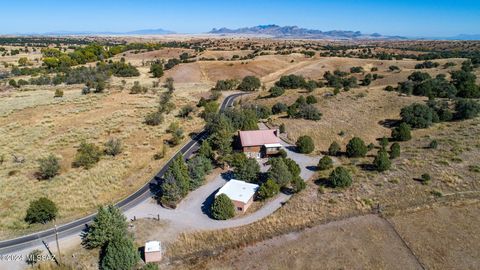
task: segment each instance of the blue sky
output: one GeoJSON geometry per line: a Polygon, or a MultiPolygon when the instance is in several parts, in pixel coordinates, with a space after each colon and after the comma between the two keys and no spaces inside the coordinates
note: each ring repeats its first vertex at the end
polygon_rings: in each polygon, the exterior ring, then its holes
{"type": "Polygon", "coordinates": [[[326,30],[356,30],[366,33],[376,32],[388,35],[419,36],[433,37],[438,36],[450,36],[460,34],[480,34],[480,1],[445,0],[407,0],[375,1],[367,0],[361,1],[349,0],[311,1],[305,0],[285,1],[281,0],[273,1],[250,0],[236,1],[189,1],[107,0],[60,1],[50,0],[1,1],[0,34],[59,31],[127,31],[154,28],[161,28],[183,33],[197,33],[206,32],[215,27],[224,27],[235,28],[262,24],[295,25],[307,28],[326,30]]]}

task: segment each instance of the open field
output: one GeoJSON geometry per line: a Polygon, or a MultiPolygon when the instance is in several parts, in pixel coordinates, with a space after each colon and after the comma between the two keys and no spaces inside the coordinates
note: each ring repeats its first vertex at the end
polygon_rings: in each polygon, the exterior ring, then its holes
{"type": "MultiPolygon", "coordinates": [[[[122,91],[116,90],[102,94],[84,96],[80,94],[80,88],[73,86],[64,89],[65,97],[54,99],[52,90],[37,90],[6,93],[1,99],[0,138],[0,153],[5,160],[0,168],[2,192],[0,196],[1,236],[6,237],[9,231],[27,227],[23,220],[24,214],[30,200],[47,195],[60,206],[59,222],[88,214],[99,205],[116,201],[136,190],[151,177],[162,164],[163,160],[157,161],[153,160],[153,154],[161,151],[165,140],[169,139],[166,129],[169,123],[180,120],[175,117],[178,108],[166,117],[165,124],[155,127],[146,126],[143,122],[144,115],[154,110],[158,100],[158,94],[132,95],[126,90],[122,91]],[[114,158],[104,157],[93,169],[72,168],[72,162],[79,143],[84,140],[101,146],[110,138],[119,138],[124,142],[124,152],[119,156],[114,158]],[[38,181],[34,175],[37,169],[37,159],[52,153],[61,159],[61,174],[53,179],[46,181],[38,181]],[[14,163],[13,155],[25,158],[25,163],[14,163]]],[[[209,90],[203,86],[196,84],[177,85],[178,94],[175,94],[174,101],[179,108],[185,104],[195,104],[196,98],[190,94],[209,90]]],[[[182,126],[187,134],[201,129],[204,121],[195,116],[190,120],[183,120],[182,126]]],[[[167,153],[172,154],[176,149],[169,149],[167,153]]]]}
{"type": "MultiPolygon", "coordinates": [[[[100,205],[117,201],[133,192],[146,183],[178,148],[168,148],[166,158],[153,160],[154,154],[162,151],[165,141],[172,137],[166,130],[169,124],[176,121],[185,131],[184,141],[188,139],[188,134],[201,130],[205,123],[199,116],[202,109],[195,106],[201,97],[208,98],[217,80],[242,78],[249,75],[257,76],[261,82],[260,90],[239,100],[239,104],[260,104],[270,106],[280,101],[290,106],[299,96],[314,95],[318,101],[314,106],[323,114],[320,121],[287,118],[285,114],[270,116],[266,123],[274,128],[285,123],[287,140],[294,141],[301,135],[311,135],[316,147],[314,155],[326,151],[331,142],[337,141],[344,151],[348,141],[355,135],[377,146],[364,158],[334,157],[335,164],[345,165],[353,177],[353,185],[345,189],[334,189],[325,184],[330,171],[316,171],[304,190],[296,195],[270,216],[245,226],[219,230],[208,230],[183,233],[169,224],[149,219],[136,221],[131,229],[139,246],[147,239],[163,239],[167,260],[174,263],[172,268],[257,269],[313,269],[323,266],[328,269],[337,269],[339,262],[346,269],[417,269],[421,263],[433,269],[446,268],[478,269],[478,239],[467,235],[477,234],[479,203],[461,205],[466,197],[477,201],[480,189],[480,137],[480,119],[439,123],[427,129],[413,130],[413,140],[401,143],[401,156],[392,161],[392,169],[382,173],[374,172],[370,166],[378,149],[378,138],[390,136],[391,128],[388,124],[399,120],[400,109],[415,102],[423,103],[427,98],[384,91],[384,87],[405,81],[420,61],[410,59],[396,60],[364,59],[349,57],[323,57],[318,54],[327,51],[322,45],[346,45],[311,41],[275,41],[259,39],[214,39],[201,41],[201,37],[195,37],[205,48],[201,50],[182,48],[128,51],[112,57],[116,62],[123,58],[137,68],[141,75],[130,77],[110,77],[104,93],[81,95],[81,84],[13,87],[8,85],[9,78],[0,82],[0,155],[4,160],[0,167],[0,239],[41,229],[52,224],[30,226],[23,220],[30,201],[47,194],[59,207],[58,224],[92,213],[100,205]],[[365,72],[352,74],[360,82],[368,72],[383,76],[370,84],[332,95],[333,89],[329,87],[316,88],[310,94],[303,90],[287,90],[281,97],[271,98],[266,91],[283,75],[295,74],[318,81],[326,71],[348,71],[355,66],[361,66],[365,72]],[[101,146],[110,138],[122,139],[124,152],[116,157],[105,156],[90,170],[71,167],[74,157],[81,140],[101,146]],[[146,114],[155,110],[161,93],[166,91],[162,84],[169,77],[173,77],[175,88],[172,101],[176,108],[166,116],[163,124],[153,127],[143,123],[146,114]],[[38,159],[51,153],[60,158],[60,174],[51,180],[41,181],[36,179],[38,159]],[[149,61],[177,58],[186,51],[191,57],[187,63],[181,63],[165,71],[163,78],[151,78],[149,61]],[[371,214],[379,205],[413,251],[413,256],[386,220],[371,214]],[[182,106],[189,104],[195,110],[190,117],[183,119],[176,116],[182,106]],[[144,94],[129,94],[135,80],[148,89],[144,94]],[[422,184],[417,180],[426,172],[433,178],[428,184],[422,184]],[[317,51],[314,57],[306,57],[302,52],[305,48],[317,51]],[[438,149],[426,149],[433,139],[438,140],[438,149]],[[63,98],[52,98],[56,89],[64,90],[63,98]],[[399,71],[388,71],[391,65],[399,66],[399,71]],[[257,50],[265,53],[249,58],[257,50]],[[277,53],[274,47],[286,46],[277,53]],[[14,156],[22,158],[24,162],[15,161],[14,156]]],[[[463,58],[432,60],[441,64],[435,68],[419,70],[436,76],[460,69],[463,58]],[[453,67],[443,68],[446,62],[456,63],[453,67]]],[[[372,50],[377,52],[421,54],[415,47],[423,43],[397,43],[372,50]]],[[[98,250],[86,251],[82,250],[75,264],[84,270],[97,268],[98,250]]],[[[0,57],[0,72],[7,70],[25,55],[32,61],[41,56],[38,52],[0,57]]],[[[357,47],[345,51],[361,52],[363,44],[347,43],[357,47]]],[[[139,37],[126,40],[143,42],[157,38],[139,37]]],[[[249,212],[257,210],[264,204],[256,202],[249,212]]],[[[450,44],[440,42],[437,48],[449,48],[450,44]]],[[[480,83],[480,68],[474,70],[480,83]]],[[[25,75],[13,79],[31,78],[25,75]]]]}
{"type": "Polygon", "coordinates": [[[414,131],[412,140],[401,144],[403,151],[402,156],[394,161],[391,170],[383,173],[376,173],[362,168],[362,164],[370,164],[374,157],[368,155],[365,159],[341,160],[353,175],[353,185],[345,190],[340,190],[317,186],[322,184],[329,171],[319,172],[309,185],[306,190],[295,196],[283,207],[267,218],[246,226],[218,231],[207,231],[183,234],[169,247],[168,254],[176,259],[187,254],[193,258],[207,254],[215,254],[225,249],[245,246],[262,240],[333,220],[342,219],[346,217],[368,213],[378,204],[390,211],[398,211],[427,204],[440,199],[444,200],[463,194],[478,198],[479,189],[478,174],[473,168],[477,168],[480,145],[477,137],[466,135],[477,130],[480,126],[479,119],[439,124],[428,130],[414,131]],[[429,185],[422,185],[416,180],[425,172],[431,174],[432,180],[429,185]],[[438,139],[440,146],[435,150],[424,148],[432,138],[438,139]],[[424,136],[427,131],[431,137],[424,136]]]}
{"type": "Polygon", "coordinates": [[[477,202],[472,204],[445,206],[441,206],[403,214],[389,218],[394,223],[394,228],[384,219],[374,215],[355,217],[333,222],[280,236],[245,247],[237,248],[207,259],[198,261],[192,265],[178,265],[170,268],[177,269],[336,269],[422,269],[422,265],[428,269],[478,269],[480,263],[479,259],[478,223],[480,206],[477,202]],[[402,239],[406,242],[411,251],[403,244],[402,239]],[[401,235],[395,234],[396,229],[401,235]]]}

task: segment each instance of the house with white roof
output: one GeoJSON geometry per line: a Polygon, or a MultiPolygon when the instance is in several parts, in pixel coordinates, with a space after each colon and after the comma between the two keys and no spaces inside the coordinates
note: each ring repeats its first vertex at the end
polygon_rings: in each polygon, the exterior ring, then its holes
{"type": "Polygon", "coordinates": [[[162,256],[161,245],[160,241],[149,241],[145,243],[145,247],[144,252],[145,263],[154,262],[159,262],[162,260],[162,256]]]}
{"type": "Polygon", "coordinates": [[[215,197],[221,194],[225,194],[233,203],[237,211],[241,212],[245,212],[248,208],[253,202],[254,196],[258,189],[260,185],[249,183],[243,181],[232,179],[225,184],[215,195],[215,197]]]}

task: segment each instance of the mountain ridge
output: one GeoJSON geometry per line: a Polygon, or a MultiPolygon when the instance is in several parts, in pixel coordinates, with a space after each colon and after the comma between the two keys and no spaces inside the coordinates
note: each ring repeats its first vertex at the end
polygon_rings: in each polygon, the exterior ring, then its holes
{"type": "Polygon", "coordinates": [[[233,34],[262,35],[271,36],[277,38],[298,38],[321,39],[344,39],[348,40],[355,39],[406,39],[406,37],[396,36],[386,36],[378,33],[366,34],[359,32],[361,31],[339,30],[324,31],[315,29],[302,28],[297,26],[281,26],[274,24],[268,24],[266,25],[259,25],[251,27],[246,27],[234,29],[231,29],[224,27],[218,29],[214,28],[207,33],[212,34],[220,34],[224,35],[233,34]]]}

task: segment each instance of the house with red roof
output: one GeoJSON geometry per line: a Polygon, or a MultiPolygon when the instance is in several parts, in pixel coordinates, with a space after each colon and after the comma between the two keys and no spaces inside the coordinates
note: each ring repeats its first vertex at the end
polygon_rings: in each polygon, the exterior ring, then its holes
{"type": "Polygon", "coordinates": [[[270,129],[266,130],[259,130],[239,131],[239,136],[242,149],[246,156],[250,158],[260,158],[278,154],[278,153],[282,146],[280,143],[279,132],[275,129],[270,129]]]}

